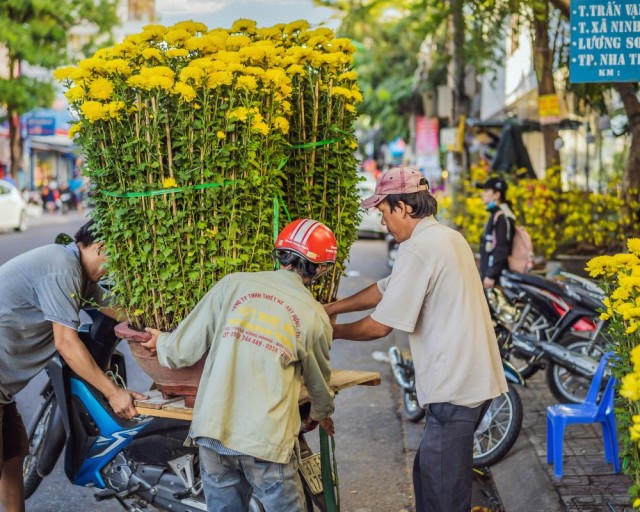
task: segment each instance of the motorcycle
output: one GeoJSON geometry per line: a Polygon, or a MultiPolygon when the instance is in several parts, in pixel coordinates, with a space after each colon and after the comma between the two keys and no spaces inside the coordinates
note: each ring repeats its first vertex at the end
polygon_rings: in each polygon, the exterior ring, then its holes
{"type": "MultiPolygon", "coordinates": [[[[490,466],[501,460],[509,451],[516,441],[522,426],[523,418],[523,409],[520,397],[513,384],[525,386],[524,379],[510,363],[503,359],[503,366],[507,380],[508,392],[493,399],[488,409],[474,433],[474,448],[473,463],[476,468],[490,466]]],[[[415,385],[415,372],[412,358],[404,357],[398,347],[394,346],[387,351],[395,379],[402,388],[403,410],[405,415],[410,421],[419,422],[427,412],[418,404],[415,385]]]]}
{"type": "MultiPolygon", "coordinates": [[[[150,505],[158,509],[191,512],[207,510],[202,490],[197,448],[182,446],[189,433],[190,421],[143,416],[127,420],[117,417],[106,400],[97,390],[74,374],[61,357],[56,356],[46,368],[49,378],[42,392],[43,402],[28,429],[29,451],[23,466],[25,497],[30,497],[42,481],[52,470],[64,449],[64,471],[71,484],[96,488],[94,495],[97,501],[114,499],[128,512],[141,512],[150,505]]],[[[94,310],[87,310],[90,319],[78,329],[80,337],[99,366],[121,387],[126,387],[126,368],[124,356],[114,348],[120,341],[113,331],[116,322],[94,310]]],[[[300,466],[301,478],[306,498],[307,511],[325,510],[320,464],[320,454],[314,454],[303,435],[316,428],[317,424],[304,422],[299,437],[301,461],[300,466]]],[[[251,498],[250,512],[259,512],[264,510],[256,498],[251,498]]],[[[301,404],[301,418],[306,421],[310,412],[310,403],[301,404]]]]}
{"type": "Polygon", "coordinates": [[[499,344],[504,357],[512,363],[527,380],[539,370],[545,369],[548,386],[556,399],[562,402],[579,403],[583,402],[600,357],[606,351],[607,341],[604,335],[605,322],[597,318],[603,306],[604,294],[594,283],[569,273],[562,273],[563,281],[553,281],[539,276],[505,271],[500,278],[501,287],[488,290],[487,296],[499,344]]]}

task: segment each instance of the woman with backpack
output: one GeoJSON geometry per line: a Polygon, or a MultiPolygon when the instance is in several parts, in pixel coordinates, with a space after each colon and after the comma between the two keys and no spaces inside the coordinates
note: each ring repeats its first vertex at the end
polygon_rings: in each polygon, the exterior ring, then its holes
{"type": "Polygon", "coordinates": [[[509,268],[509,257],[511,253],[515,231],[515,216],[511,210],[506,199],[507,184],[502,178],[489,178],[485,183],[476,185],[482,190],[481,198],[490,214],[483,231],[480,244],[480,272],[484,288],[492,288],[498,283],[502,271],[509,268]]]}

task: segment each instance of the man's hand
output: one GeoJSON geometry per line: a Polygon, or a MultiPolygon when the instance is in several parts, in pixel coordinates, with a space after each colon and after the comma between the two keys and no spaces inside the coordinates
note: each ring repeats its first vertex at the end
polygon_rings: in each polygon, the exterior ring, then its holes
{"type": "Polygon", "coordinates": [[[138,412],[134,404],[135,399],[143,400],[147,398],[145,395],[132,391],[120,388],[117,388],[109,397],[108,395],[109,404],[116,414],[121,418],[128,419],[138,415],[138,412]]]}
{"type": "Polygon", "coordinates": [[[335,324],[337,319],[337,314],[333,313],[332,309],[334,309],[332,307],[334,303],[325,303],[327,304],[323,304],[325,311],[329,317],[331,324],[335,324]]]}
{"type": "Polygon", "coordinates": [[[141,346],[149,350],[150,352],[155,354],[157,351],[157,345],[158,337],[163,334],[160,330],[152,328],[145,328],[145,331],[151,335],[151,339],[146,342],[140,343],[141,346]]]}
{"type": "Polygon", "coordinates": [[[335,430],[333,421],[331,417],[326,418],[321,420],[317,420],[319,424],[326,432],[329,436],[333,437],[335,433],[335,430]]]}

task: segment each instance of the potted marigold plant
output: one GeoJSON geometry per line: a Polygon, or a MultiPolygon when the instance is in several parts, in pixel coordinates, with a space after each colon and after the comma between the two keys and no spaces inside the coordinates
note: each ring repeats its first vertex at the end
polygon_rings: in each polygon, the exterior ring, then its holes
{"type": "Polygon", "coordinates": [[[328,301],[334,294],[358,225],[358,204],[354,130],[355,104],[361,100],[352,66],[353,45],[325,28],[311,29],[305,21],[258,29],[254,21],[241,19],[230,28],[209,30],[203,23],[182,22],[170,27],[152,25],[74,66],[57,70],[55,76],[65,85],[70,107],[77,120],[71,129],[86,159],[84,174],[90,178],[95,207],[93,217],[103,234],[116,296],[136,326],[152,325],[164,330],[175,328],[214,283],[230,272],[273,269],[271,252],[274,236],[288,217],[312,217],[330,226],[338,239],[338,263],[333,273],[316,285],[317,298],[328,301]]]}

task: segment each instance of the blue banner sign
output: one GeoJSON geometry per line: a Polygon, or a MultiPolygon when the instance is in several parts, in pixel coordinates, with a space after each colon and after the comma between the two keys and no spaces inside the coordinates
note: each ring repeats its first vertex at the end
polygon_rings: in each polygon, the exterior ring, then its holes
{"type": "Polygon", "coordinates": [[[571,11],[570,82],[575,83],[598,82],[640,82],[640,2],[636,0],[571,0],[571,11]]]}
{"type": "Polygon", "coordinates": [[[55,117],[29,117],[26,121],[27,136],[36,135],[41,136],[48,135],[55,135],[55,117]]]}

